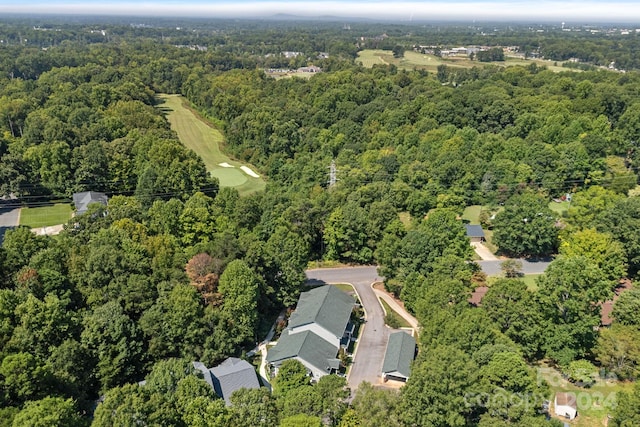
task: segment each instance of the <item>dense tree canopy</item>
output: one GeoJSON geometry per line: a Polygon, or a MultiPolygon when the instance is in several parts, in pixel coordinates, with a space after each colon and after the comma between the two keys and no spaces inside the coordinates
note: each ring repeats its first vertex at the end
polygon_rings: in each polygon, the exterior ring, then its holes
{"type": "MultiPolygon", "coordinates": [[[[0,193],[30,208],[86,190],[105,191],[111,200],[71,219],[58,236],[37,236],[24,226],[6,232],[0,253],[0,416],[17,425],[87,425],[96,399],[105,394],[92,419],[95,426],[144,424],[181,426],[330,425],[536,426],[545,424],[540,396],[550,397],[544,381],[534,381],[529,363],[545,358],[566,368],[588,359],[624,379],[638,376],[638,293],[630,289],[616,300],[611,329],[598,329],[601,306],[621,278],[635,278],[640,270],[640,200],[637,189],[640,75],[596,70],[593,65],[640,68],[637,38],[548,30],[543,34],[524,29],[423,26],[354,24],[349,32],[336,23],[252,23],[186,21],[176,25],[156,20],[148,27],[101,21],[104,34],[92,24],[34,23],[27,19],[0,27],[0,70],[0,193]],[[330,376],[312,385],[299,365],[282,367],[270,395],[265,389],[239,391],[228,408],[194,372],[191,362],[199,359],[209,366],[252,349],[280,313],[298,299],[309,260],[378,265],[386,284],[421,322],[420,351],[408,383],[399,394],[362,385],[349,406],[343,377],[330,376]],[[192,108],[225,133],[224,149],[235,159],[253,164],[268,181],[266,190],[247,195],[219,186],[200,158],[182,145],[164,117],[157,93],[182,93],[192,108]],[[514,279],[486,279],[475,263],[461,216],[468,205],[486,206],[485,226],[503,254],[528,257],[560,255],[533,286],[514,279]],[[383,48],[407,56],[428,38],[435,45],[479,45],[487,47],[468,68],[440,65],[436,72],[386,64],[367,68],[353,61],[360,48],[383,48]],[[584,72],[554,72],[536,63],[505,68],[480,62],[509,60],[500,44],[559,61],[577,57],[584,72]],[[315,64],[324,70],[308,78],[271,78],[263,69],[296,67],[315,64]],[[491,285],[478,308],[467,302],[475,286],[491,285]],[[550,211],[550,200],[571,199],[566,215],[550,211]],[[526,409],[512,403],[529,394],[537,396],[526,409]],[[289,59],[284,51],[302,53],[289,59]]],[[[637,390],[622,396],[611,422],[621,426],[635,423],[637,390]]]]}

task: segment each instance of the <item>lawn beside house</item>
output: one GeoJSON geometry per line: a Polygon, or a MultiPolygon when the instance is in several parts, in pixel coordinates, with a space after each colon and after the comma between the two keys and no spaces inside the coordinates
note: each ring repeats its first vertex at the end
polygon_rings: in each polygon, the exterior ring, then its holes
{"type": "Polygon", "coordinates": [[[33,228],[46,227],[66,223],[71,218],[72,212],[71,205],[66,203],[59,203],[48,206],[36,207],[27,207],[21,209],[20,224],[26,226],[33,228]]]}

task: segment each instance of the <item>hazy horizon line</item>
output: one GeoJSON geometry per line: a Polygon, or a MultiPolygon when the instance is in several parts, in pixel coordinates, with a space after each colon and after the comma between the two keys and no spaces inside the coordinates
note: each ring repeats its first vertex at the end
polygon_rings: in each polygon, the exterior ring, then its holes
{"type": "Polygon", "coordinates": [[[579,2],[569,0],[561,1],[528,1],[506,2],[497,0],[489,1],[465,1],[449,2],[441,0],[434,2],[401,1],[390,5],[386,2],[373,2],[324,0],[318,1],[244,1],[213,3],[205,3],[195,0],[185,3],[177,3],[172,1],[144,2],[112,2],[108,4],[95,2],[40,3],[0,4],[0,13],[18,15],[118,16],[144,17],[207,18],[257,19],[271,18],[278,15],[289,15],[306,19],[329,17],[339,19],[366,19],[407,22],[452,21],[476,21],[491,22],[518,21],[570,22],[575,23],[635,23],[640,28],[640,4],[623,0],[607,3],[593,1],[579,2]]]}

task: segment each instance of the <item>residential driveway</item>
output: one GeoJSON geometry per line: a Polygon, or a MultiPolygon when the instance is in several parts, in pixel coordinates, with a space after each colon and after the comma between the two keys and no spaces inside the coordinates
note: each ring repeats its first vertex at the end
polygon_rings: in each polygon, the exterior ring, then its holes
{"type": "Polygon", "coordinates": [[[380,379],[382,366],[390,329],[385,326],[383,310],[371,285],[374,282],[382,279],[377,275],[376,267],[367,266],[365,267],[357,267],[322,269],[307,270],[306,273],[309,280],[331,284],[342,283],[349,283],[353,285],[359,296],[366,314],[366,322],[363,327],[358,343],[348,378],[348,383],[352,390],[356,389],[361,382],[366,381],[374,385],[379,383],[380,379]]]}
{"type": "MultiPolygon", "coordinates": [[[[551,262],[547,260],[543,261],[532,261],[524,259],[519,259],[522,263],[522,274],[543,274],[550,263],[551,262]]],[[[501,263],[505,260],[499,260],[495,261],[475,261],[480,265],[483,272],[490,276],[494,275],[498,275],[502,274],[501,263]]]]}
{"type": "Polygon", "coordinates": [[[473,247],[475,251],[482,260],[486,260],[497,261],[498,259],[485,245],[479,242],[471,242],[471,246],[473,247]]]}
{"type": "Polygon", "coordinates": [[[0,246],[2,243],[5,232],[9,229],[17,227],[19,225],[20,213],[20,208],[10,207],[5,207],[0,204],[0,246]]]}

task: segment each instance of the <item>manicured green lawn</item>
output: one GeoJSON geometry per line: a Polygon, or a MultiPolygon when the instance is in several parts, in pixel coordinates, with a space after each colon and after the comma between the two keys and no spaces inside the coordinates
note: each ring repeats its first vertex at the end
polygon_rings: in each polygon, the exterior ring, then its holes
{"type": "MultiPolygon", "coordinates": [[[[251,177],[239,169],[243,164],[230,158],[222,152],[221,148],[224,144],[224,136],[219,130],[213,127],[185,105],[183,96],[162,94],[158,97],[163,101],[161,107],[166,113],[172,129],[176,131],[180,140],[184,145],[192,150],[202,158],[208,171],[219,180],[221,187],[235,187],[242,196],[264,189],[266,185],[264,179],[251,177]],[[224,167],[219,164],[226,164],[233,167],[224,167]]],[[[255,167],[248,165],[252,170],[256,171],[255,167]]]]}
{"type": "Polygon", "coordinates": [[[480,224],[480,219],[479,221],[480,214],[484,206],[478,205],[472,205],[467,207],[466,207],[462,215],[462,219],[467,223],[476,225],[480,224]]]}
{"type": "Polygon", "coordinates": [[[70,204],[53,204],[55,205],[41,207],[27,208],[22,208],[20,216],[20,225],[24,225],[33,228],[46,227],[66,223],[71,218],[72,210],[70,204]]]}
{"type": "Polygon", "coordinates": [[[334,286],[339,289],[346,293],[352,294],[356,292],[355,291],[352,285],[348,284],[336,284],[332,286],[334,286]]]}
{"type": "Polygon", "coordinates": [[[426,70],[430,72],[437,72],[438,66],[445,65],[449,67],[466,68],[470,68],[485,65],[495,65],[503,67],[516,66],[528,66],[533,63],[541,67],[546,67],[550,70],[555,72],[572,71],[581,71],[579,70],[571,70],[561,67],[562,63],[537,59],[525,59],[513,57],[505,57],[505,61],[497,61],[485,63],[473,61],[466,57],[439,57],[434,55],[424,54],[410,50],[405,51],[403,58],[394,58],[391,50],[373,49],[367,49],[358,52],[358,57],[356,61],[361,63],[365,67],[370,68],[377,64],[395,64],[399,69],[413,70],[414,68],[426,70]]]}

